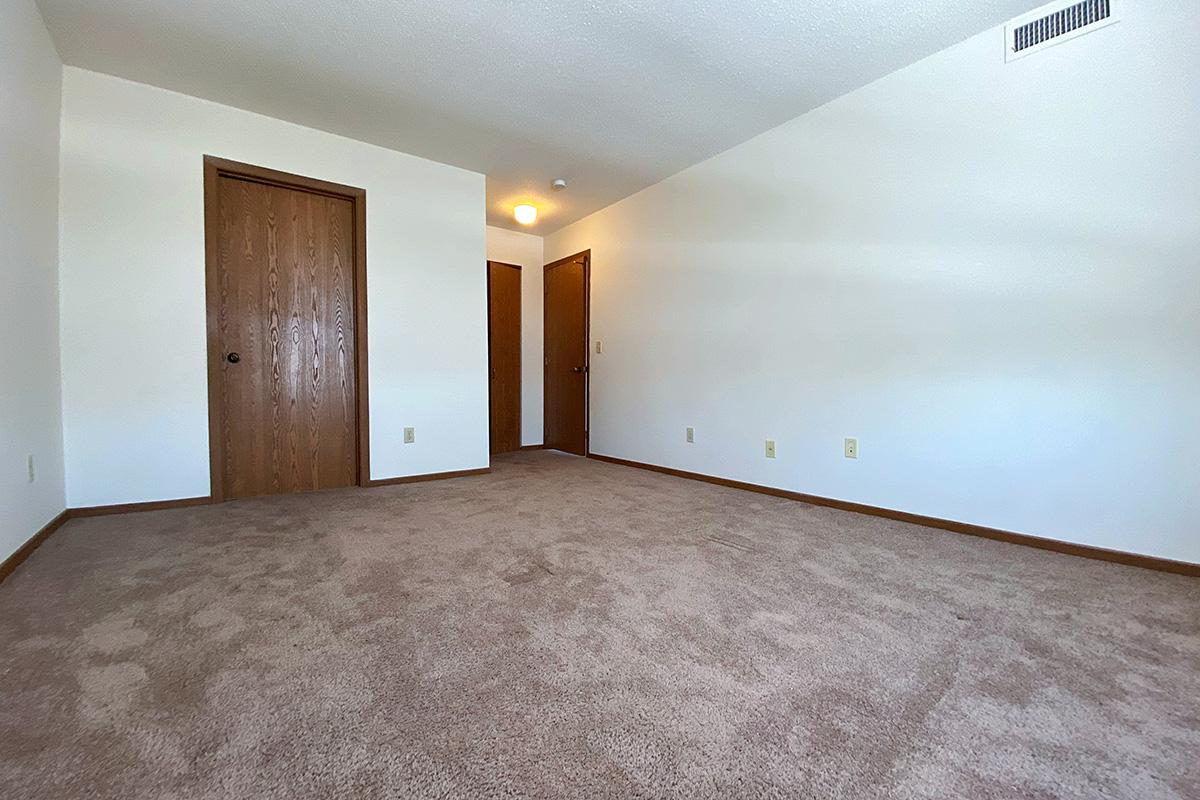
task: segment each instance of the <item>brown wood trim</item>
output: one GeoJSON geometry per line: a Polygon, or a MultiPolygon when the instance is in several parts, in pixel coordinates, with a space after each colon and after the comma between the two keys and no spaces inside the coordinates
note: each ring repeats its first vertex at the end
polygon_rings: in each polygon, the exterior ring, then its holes
{"type": "Polygon", "coordinates": [[[543,273],[558,266],[568,263],[578,261],[582,258],[585,262],[585,267],[590,260],[590,249],[588,249],[569,256],[555,260],[544,265],[543,269],[543,273]]]}
{"type": "Polygon", "coordinates": [[[368,306],[367,269],[366,208],[366,192],[361,189],[350,189],[357,194],[349,196],[354,205],[355,217],[355,231],[354,282],[355,288],[354,309],[357,419],[358,441],[358,484],[365,487],[370,481],[370,463],[369,406],[367,312],[368,306]]]}
{"type": "Polygon", "coordinates": [[[216,501],[211,497],[192,497],[169,500],[140,502],[84,507],[79,507],[68,509],[69,518],[80,518],[171,509],[212,504],[216,501]]]}
{"type": "Polygon", "coordinates": [[[957,533],[1041,549],[1080,557],[1196,577],[1200,577],[1200,564],[1190,563],[1072,543],[1026,534],[1012,532],[971,524],[770,487],[598,454],[590,453],[588,457],[597,460],[721,486],[749,491],[831,508],[910,523],[957,533]]]}
{"type": "Polygon", "coordinates": [[[525,451],[542,450],[546,449],[545,444],[535,444],[531,445],[522,445],[520,448],[521,451],[525,451]]]}
{"type": "MultiPolygon", "coordinates": [[[[517,316],[518,334],[517,359],[517,372],[521,384],[518,388],[517,397],[517,442],[521,439],[523,416],[523,363],[522,356],[524,311],[523,306],[523,294],[524,290],[522,273],[521,285],[518,294],[517,316]]],[[[489,451],[491,447],[491,393],[492,387],[491,374],[493,369],[491,359],[492,346],[491,335],[491,292],[490,269],[491,265],[501,266],[514,269],[521,273],[523,266],[489,259],[485,263],[485,273],[488,338],[489,440],[489,451]]]]}
{"type": "Polygon", "coordinates": [[[221,430],[219,384],[221,377],[218,309],[220,300],[217,261],[219,257],[218,237],[219,219],[217,181],[222,175],[347,199],[354,207],[354,297],[356,420],[358,435],[357,484],[362,487],[370,484],[370,458],[367,330],[366,190],[206,155],[203,160],[207,340],[210,477],[211,503],[225,500],[221,430]]]}
{"type": "Polygon", "coordinates": [[[472,476],[487,474],[491,472],[491,467],[481,468],[406,476],[384,479],[372,480],[366,485],[371,488],[387,486],[472,476]]]}
{"type": "MultiPolygon", "coordinates": [[[[590,273],[591,253],[590,248],[580,252],[546,264],[543,269],[543,287],[545,283],[545,273],[553,268],[582,258],[584,271],[584,342],[585,368],[584,381],[585,385],[584,422],[584,451],[582,455],[586,457],[590,455],[590,364],[592,351],[590,333],[590,273]]],[[[543,329],[545,329],[545,310],[543,306],[543,329]]],[[[543,379],[543,398],[545,395],[545,373],[543,379]]],[[[543,423],[545,428],[545,406],[543,412],[543,423]]]]}
{"type": "Polygon", "coordinates": [[[206,504],[213,502],[209,496],[174,500],[74,508],[65,509],[44,526],[3,562],[0,566],[0,583],[6,578],[38,548],[51,535],[70,519],[142,511],[147,511],[206,504]]]}
{"type": "MultiPolygon", "coordinates": [[[[141,502],[70,508],[63,510],[0,564],[0,583],[4,580],[56,531],[71,519],[192,507],[217,503],[212,497],[194,497],[170,500],[141,502]]],[[[492,470],[484,468],[401,477],[367,482],[367,486],[372,487],[437,480],[485,474],[492,470]]]]}
{"type": "Polygon", "coordinates": [[[217,184],[220,173],[217,166],[222,161],[205,155],[203,172],[204,196],[205,274],[207,343],[208,413],[210,472],[210,494],[217,502],[224,498],[223,462],[224,451],[221,439],[220,384],[221,380],[219,324],[220,284],[218,279],[219,233],[220,222],[217,184]]]}
{"type": "Polygon", "coordinates": [[[70,510],[64,510],[48,522],[14,552],[5,559],[0,565],[0,583],[11,574],[52,534],[71,518],[70,510]]]}
{"type": "Polygon", "coordinates": [[[204,164],[213,168],[219,175],[227,175],[285,188],[292,188],[349,199],[365,198],[365,189],[326,181],[217,157],[205,155],[204,164]]]}

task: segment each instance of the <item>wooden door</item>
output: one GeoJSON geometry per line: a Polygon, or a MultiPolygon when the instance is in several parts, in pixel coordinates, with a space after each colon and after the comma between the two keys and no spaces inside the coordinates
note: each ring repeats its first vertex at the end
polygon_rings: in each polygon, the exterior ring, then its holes
{"type": "Polygon", "coordinates": [[[582,455],[587,455],[588,329],[588,295],[590,254],[585,252],[546,266],[544,276],[544,439],[546,447],[582,455]]]}
{"type": "Polygon", "coordinates": [[[520,448],[520,419],[521,367],[520,356],[521,334],[521,267],[488,260],[488,285],[490,436],[490,453],[510,452],[520,448]]]}
{"type": "Polygon", "coordinates": [[[210,357],[216,359],[218,419],[214,494],[221,499],[354,486],[359,480],[358,407],[356,365],[356,207],[352,199],[222,173],[209,178],[216,205],[208,214],[210,257],[210,357]]]}

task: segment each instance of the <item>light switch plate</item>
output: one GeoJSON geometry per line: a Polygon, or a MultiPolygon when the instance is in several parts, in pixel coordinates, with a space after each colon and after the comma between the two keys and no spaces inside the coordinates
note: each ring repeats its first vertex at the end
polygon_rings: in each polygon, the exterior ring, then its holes
{"type": "Polygon", "coordinates": [[[405,427],[403,433],[403,440],[405,444],[414,443],[415,441],[415,429],[412,427],[405,427]]]}
{"type": "Polygon", "coordinates": [[[686,441],[689,443],[694,443],[694,428],[690,427],[686,427],[686,441]]]}
{"type": "Polygon", "coordinates": [[[776,448],[774,440],[766,440],[765,445],[765,454],[767,458],[772,458],[772,459],[776,457],[776,448]]]}
{"type": "Polygon", "coordinates": [[[857,458],[858,450],[858,443],[856,438],[845,438],[844,443],[844,454],[846,458],[855,459],[857,458]]]}

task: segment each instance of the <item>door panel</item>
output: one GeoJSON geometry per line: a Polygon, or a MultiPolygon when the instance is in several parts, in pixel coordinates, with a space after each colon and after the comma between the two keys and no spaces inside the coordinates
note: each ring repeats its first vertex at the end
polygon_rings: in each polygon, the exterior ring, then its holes
{"type": "Polygon", "coordinates": [[[357,484],[357,427],[355,366],[354,271],[354,208],[351,200],[223,175],[217,179],[219,214],[218,255],[221,431],[225,496],[231,498],[349,486],[357,484]]]}
{"type": "Polygon", "coordinates": [[[584,253],[547,266],[544,275],[544,403],[544,440],[546,447],[582,455],[587,454],[587,392],[588,386],[587,305],[589,255],[584,253]]]}
{"type": "Polygon", "coordinates": [[[488,261],[489,346],[490,388],[490,449],[492,453],[509,452],[520,449],[520,404],[521,382],[520,350],[521,338],[521,267],[488,261]]]}

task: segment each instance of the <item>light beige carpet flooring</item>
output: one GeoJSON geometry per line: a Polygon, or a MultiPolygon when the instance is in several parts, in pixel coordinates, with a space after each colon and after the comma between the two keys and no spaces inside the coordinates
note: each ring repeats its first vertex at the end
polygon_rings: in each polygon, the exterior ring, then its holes
{"type": "Polygon", "coordinates": [[[87,798],[836,798],[1200,798],[1200,580],[1027,549],[546,452],[497,458],[491,475],[386,488],[329,492],[68,522],[0,587],[0,797],[16,800],[87,798]]]}

